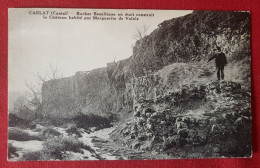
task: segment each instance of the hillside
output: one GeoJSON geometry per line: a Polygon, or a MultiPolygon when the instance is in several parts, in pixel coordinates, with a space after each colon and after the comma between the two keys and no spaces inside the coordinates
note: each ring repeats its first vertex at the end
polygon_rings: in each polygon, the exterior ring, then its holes
{"type": "Polygon", "coordinates": [[[115,140],[136,149],[149,150],[161,153],[165,152],[177,158],[190,157],[218,157],[225,156],[242,157],[251,155],[251,131],[250,93],[251,89],[250,74],[250,16],[248,12],[209,11],[194,11],[193,13],[185,16],[165,21],[149,35],[137,41],[133,49],[133,54],[130,58],[109,64],[105,67],[86,72],[77,72],[74,76],[45,82],[42,89],[43,99],[43,108],[42,115],[57,118],[71,118],[80,114],[94,114],[109,117],[113,114],[121,126],[112,133],[115,140]],[[207,60],[214,54],[214,50],[217,46],[221,47],[222,51],[227,57],[228,64],[225,68],[225,81],[217,82],[215,65],[213,61],[208,63],[207,60]],[[191,147],[194,149],[189,153],[180,153],[191,147]],[[205,148],[209,149],[207,154],[199,156],[205,148]]]}
{"type": "MultiPolygon", "coordinates": [[[[111,64],[107,67],[94,70],[86,73],[80,71],[71,77],[58,80],[56,85],[59,87],[59,94],[66,95],[67,98],[75,101],[80,104],[83,112],[88,113],[92,112],[100,114],[104,114],[108,112],[117,113],[127,113],[132,111],[133,99],[128,87],[136,77],[145,76],[152,74],[166,66],[175,63],[191,63],[196,65],[202,70],[198,73],[206,73],[209,78],[213,79],[214,67],[213,63],[207,64],[206,60],[213,54],[213,50],[217,45],[221,47],[223,51],[226,55],[228,60],[228,65],[226,68],[226,80],[239,81],[246,85],[250,79],[250,44],[249,13],[243,12],[231,12],[195,11],[192,14],[166,21],[160,24],[158,28],[149,35],[138,41],[134,47],[134,53],[130,58],[111,64]]],[[[43,91],[43,97],[46,98],[50,88],[50,85],[54,85],[52,80],[44,84],[43,91]],[[49,85],[49,89],[45,89],[49,85]]],[[[197,72],[193,72],[199,76],[197,72]]],[[[51,86],[54,90],[55,86],[51,86]]]]}

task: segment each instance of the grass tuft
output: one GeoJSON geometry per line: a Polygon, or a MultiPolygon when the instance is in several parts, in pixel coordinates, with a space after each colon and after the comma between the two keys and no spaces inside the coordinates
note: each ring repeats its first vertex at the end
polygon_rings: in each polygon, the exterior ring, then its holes
{"type": "Polygon", "coordinates": [[[39,136],[35,135],[31,135],[23,130],[18,128],[9,128],[8,131],[8,139],[11,140],[22,141],[37,140],[41,140],[43,139],[39,136]]]}
{"type": "Polygon", "coordinates": [[[17,147],[16,149],[11,143],[8,143],[8,159],[12,158],[14,156],[18,157],[17,151],[17,147]]]}

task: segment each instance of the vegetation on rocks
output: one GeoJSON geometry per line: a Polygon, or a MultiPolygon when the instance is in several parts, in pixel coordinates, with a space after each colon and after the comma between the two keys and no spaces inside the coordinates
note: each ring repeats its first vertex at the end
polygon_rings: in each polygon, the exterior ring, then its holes
{"type": "Polygon", "coordinates": [[[8,123],[9,127],[16,127],[25,128],[29,128],[34,125],[32,124],[31,120],[28,120],[17,117],[15,114],[10,113],[8,116],[8,123]]]}
{"type": "Polygon", "coordinates": [[[8,131],[8,139],[11,140],[22,141],[37,140],[41,140],[43,139],[39,136],[35,135],[31,135],[23,130],[19,128],[15,128],[15,127],[13,128],[9,128],[8,131]]]}
{"type": "Polygon", "coordinates": [[[125,144],[134,148],[153,151],[160,153],[166,153],[175,157],[191,157],[192,153],[200,153],[201,157],[243,157],[251,155],[251,128],[250,95],[246,91],[242,89],[240,84],[233,82],[226,82],[224,81],[220,83],[216,82],[211,82],[206,85],[197,87],[193,85],[189,86],[184,86],[178,91],[164,97],[159,97],[160,102],[157,99],[141,101],[135,113],[135,120],[128,123],[121,127],[120,132],[114,132],[114,138],[119,134],[125,136],[122,140],[125,144]],[[190,148],[189,155],[185,156],[179,155],[181,150],[184,150],[190,148]],[[161,106],[163,103],[165,109],[161,111],[155,110],[156,106],[161,106]],[[204,153],[201,147],[207,148],[208,152],[204,153]],[[177,103],[173,99],[179,96],[177,103]],[[186,106],[192,101],[193,106],[186,106]]]}
{"type": "Polygon", "coordinates": [[[66,131],[69,135],[80,137],[82,137],[81,133],[75,125],[73,125],[69,127],[66,131]]]}
{"type": "Polygon", "coordinates": [[[60,132],[55,129],[51,127],[47,127],[42,130],[41,131],[41,135],[43,138],[44,139],[48,139],[54,137],[58,137],[62,135],[60,132]]]}
{"type": "Polygon", "coordinates": [[[64,137],[55,137],[46,140],[43,145],[44,147],[45,153],[47,153],[52,156],[50,157],[55,160],[56,159],[62,160],[65,156],[66,158],[66,153],[67,151],[83,153],[82,149],[93,151],[90,147],[83,144],[84,143],[75,138],[71,137],[66,138],[64,137]]]}
{"type": "Polygon", "coordinates": [[[22,157],[20,160],[26,160],[30,161],[35,160],[64,160],[69,159],[69,158],[71,154],[70,152],[80,153],[84,154],[83,150],[86,150],[92,152],[93,154],[98,156],[92,148],[84,144],[84,143],[73,137],[54,137],[47,139],[43,144],[43,149],[39,151],[26,152],[22,157]]]}
{"type": "MultiPolygon", "coordinates": [[[[69,87],[67,91],[72,94],[77,102],[81,105],[83,115],[91,109],[97,113],[107,117],[112,113],[118,116],[119,121],[130,121],[113,133],[116,140],[123,136],[122,142],[133,148],[148,150],[174,155],[182,150],[192,147],[191,155],[197,152],[201,154],[202,147],[208,147],[204,157],[228,156],[239,157],[251,155],[250,128],[251,115],[250,110],[250,68],[250,21],[248,12],[210,11],[195,11],[189,15],[165,21],[153,32],[137,41],[133,49],[133,54],[130,58],[110,64],[105,68],[98,69],[85,73],[77,73],[70,82],[64,80],[64,84],[72,85],[76,83],[74,87],[69,87]],[[225,68],[225,82],[216,82],[216,72],[213,64],[207,63],[208,59],[214,54],[214,50],[217,46],[221,48],[223,53],[227,56],[228,64],[225,68]]],[[[89,127],[92,122],[92,116],[84,117],[80,116],[77,120],[77,127],[89,127]]],[[[102,118],[94,120],[105,123],[104,127],[110,125],[102,118]]],[[[183,155],[176,157],[184,157],[183,155]]]]}
{"type": "Polygon", "coordinates": [[[8,159],[9,159],[13,157],[17,157],[18,156],[17,152],[17,148],[16,148],[10,143],[8,143],[8,159]]]}
{"type": "MultiPolygon", "coordinates": [[[[244,157],[251,156],[251,114],[250,58],[250,16],[248,12],[210,11],[195,11],[189,15],[165,21],[149,35],[143,37],[137,41],[133,49],[133,54],[130,58],[109,64],[105,67],[86,72],[77,72],[74,76],[44,82],[42,89],[43,100],[39,116],[44,116],[39,123],[46,126],[61,126],[65,124],[66,132],[70,137],[65,137],[56,130],[50,127],[43,129],[41,133],[44,140],[42,151],[25,153],[22,159],[27,160],[64,160],[73,152],[82,153],[86,150],[91,152],[96,158],[103,159],[92,148],[77,139],[82,137],[82,128],[87,132],[109,127],[115,122],[119,125],[110,137],[115,142],[129,147],[128,151],[142,150],[158,154],[166,154],[174,158],[227,157],[244,157]],[[214,49],[218,46],[227,57],[228,64],[225,68],[225,81],[216,81],[216,71],[213,63],[206,62],[214,53],[214,49]],[[49,104],[48,97],[55,98],[54,104],[49,104]]],[[[18,141],[35,139],[42,140],[37,136],[33,136],[17,129],[9,129],[9,139],[18,141]]],[[[10,115],[9,126],[17,126],[16,122],[28,128],[30,123],[10,115]]],[[[100,144],[105,143],[109,145],[114,144],[109,141],[96,138],[90,142],[100,144]]],[[[10,149],[10,156],[15,154],[10,149]]]]}

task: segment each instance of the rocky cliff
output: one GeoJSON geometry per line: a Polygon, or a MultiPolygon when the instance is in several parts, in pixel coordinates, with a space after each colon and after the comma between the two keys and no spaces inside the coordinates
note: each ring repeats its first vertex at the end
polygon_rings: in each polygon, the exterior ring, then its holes
{"type": "Polygon", "coordinates": [[[251,94],[241,87],[241,84],[229,81],[223,81],[221,82],[212,82],[196,84],[192,83],[183,85],[177,89],[165,94],[159,93],[165,89],[158,89],[145,98],[141,97],[137,98],[134,107],[134,117],[121,124],[120,127],[111,136],[114,140],[136,149],[147,150],[157,153],[166,153],[176,158],[221,157],[243,157],[251,155],[251,107],[250,100],[251,94]]]}
{"type": "MultiPolygon", "coordinates": [[[[212,151],[203,157],[226,156],[247,156],[251,154],[250,147],[250,84],[250,16],[248,12],[208,11],[195,11],[189,15],[165,21],[149,35],[137,41],[133,49],[133,54],[130,58],[109,64],[105,67],[86,72],[77,72],[74,76],[45,82],[42,89],[44,109],[44,115],[68,118],[81,113],[87,114],[92,113],[104,116],[117,115],[118,120],[126,122],[114,133],[114,137],[124,136],[122,143],[138,148],[159,152],[166,151],[170,152],[184,148],[207,146],[212,151]],[[208,64],[207,60],[214,54],[214,50],[217,46],[221,47],[223,52],[227,56],[228,64],[225,68],[225,81],[220,83],[216,82],[216,73],[214,62],[208,64]],[[234,143],[226,148],[225,143],[234,143]],[[240,136],[242,140],[237,140],[236,136],[240,136]],[[230,133],[230,138],[226,136],[230,133]]],[[[185,157],[182,155],[174,157],[185,157]]]]}
{"type": "Polygon", "coordinates": [[[130,58],[111,64],[106,67],[87,72],[77,72],[74,76],[44,83],[43,90],[43,99],[47,101],[51,98],[56,101],[55,105],[48,103],[48,111],[52,111],[57,108],[53,114],[61,113],[66,115],[81,110],[85,113],[93,113],[105,115],[108,113],[117,113],[124,114],[133,112],[133,104],[137,101],[136,97],[149,94],[151,92],[158,92],[156,96],[160,96],[160,91],[163,87],[176,87],[181,84],[183,80],[189,80],[186,73],[197,76],[206,74],[207,78],[211,78],[215,70],[212,64],[208,66],[205,62],[212,54],[215,47],[219,45],[227,56],[229,64],[226,76],[226,80],[239,80],[243,82],[250,79],[250,66],[242,66],[250,63],[250,30],[249,13],[245,12],[232,12],[196,11],[191,14],[181,17],[165,21],[155,30],[151,34],[136,42],[133,50],[133,54],[130,58]],[[161,74],[160,78],[156,78],[156,72],[164,67],[175,63],[179,63],[177,67],[182,69],[173,70],[177,72],[166,72],[170,74],[161,74]],[[135,84],[141,81],[143,82],[142,86],[145,86],[147,82],[154,86],[156,85],[157,90],[151,87],[147,90],[139,91],[143,88],[135,84]],[[65,105],[76,106],[72,109],[66,106],[62,109],[65,101],[65,105]],[[201,71],[197,70],[201,67],[201,71]]]}

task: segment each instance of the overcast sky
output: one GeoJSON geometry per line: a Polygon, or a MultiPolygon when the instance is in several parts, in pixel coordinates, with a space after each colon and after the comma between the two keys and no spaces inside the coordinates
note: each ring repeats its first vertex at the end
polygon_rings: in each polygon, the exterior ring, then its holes
{"type": "Polygon", "coordinates": [[[141,28],[143,24],[149,26],[148,34],[158,27],[158,24],[166,20],[185,15],[193,11],[145,10],[113,10],[115,11],[105,10],[77,9],[73,10],[65,9],[11,9],[9,12],[9,53],[8,55],[9,61],[8,73],[9,91],[22,91],[26,90],[25,82],[34,82],[36,73],[43,74],[50,69],[48,65],[58,66],[65,77],[74,75],[78,71],[86,71],[101,67],[105,67],[107,63],[112,61],[115,55],[116,61],[132,56],[132,50],[131,46],[136,42],[133,38],[137,28],[141,28]],[[77,11],[84,12],[91,12],[95,11],[99,12],[120,13],[140,13],[149,14],[153,13],[155,17],[139,17],[139,21],[126,21],[128,20],[118,21],[74,20],[42,19],[43,15],[30,15],[28,11],[53,11],[60,12],[68,11],[71,16],[77,11]]]}

